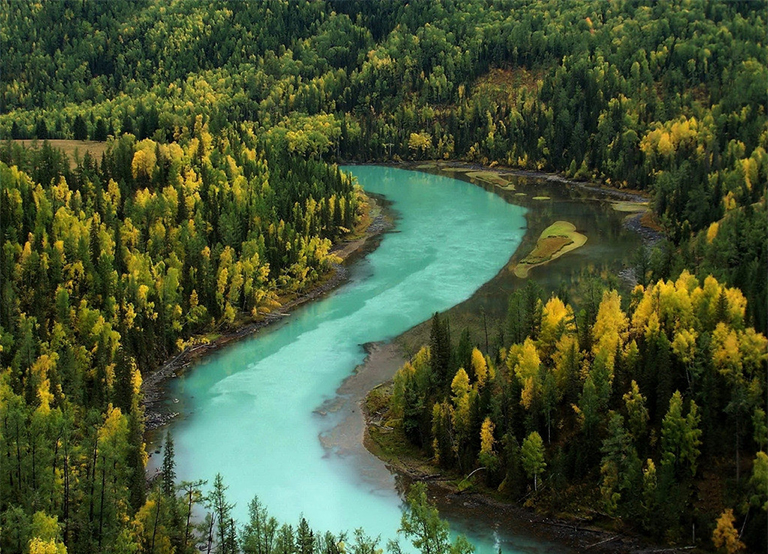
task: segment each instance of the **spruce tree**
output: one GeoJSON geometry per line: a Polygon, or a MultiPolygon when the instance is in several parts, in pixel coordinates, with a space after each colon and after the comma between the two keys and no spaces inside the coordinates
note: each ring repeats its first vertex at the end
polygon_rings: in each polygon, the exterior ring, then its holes
{"type": "Polygon", "coordinates": [[[163,457],[162,468],[162,488],[165,495],[169,497],[175,496],[175,481],[176,475],[175,471],[174,448],[172,433],[169,429],[165,437],[163,457]]]}

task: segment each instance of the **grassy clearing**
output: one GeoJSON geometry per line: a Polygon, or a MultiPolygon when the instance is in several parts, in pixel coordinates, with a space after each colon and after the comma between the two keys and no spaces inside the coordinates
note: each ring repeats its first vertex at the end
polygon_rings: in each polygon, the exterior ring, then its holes
{"type": "Polygon", "coordinates": [[[572,223],[564,221],[557,221],[542,232],[533,251],[520,261],[514,268],[515,275],[520,278],[527,278],[530,269],[547,263],[559,257],[584,245],[587,240],[586,236],[578,232],[572,223]]]}
{"type": "Polygon", "coordinates": [[[499,103],[503,103],[514,106],[517,101],[517,94],[520,89],[525,89],[532,92],[538,88],[537,81],[542,77],[543,71],[532,71],[521,68],[514,69],[493,69],[477,80],[472,89],[472,94],[490,98],[499,103]]]}
{"type": "Polygon", "coordinates": [[[542,201],[546,201],[552,199],[548,196],[536,196],[532,198],[533,200],[542,201]]]}
{"type": "Polygon", "coordinates": [[[448,166],[438,162],[436,166],[441,172],[458,173],[467,173],[475,170],[471,168],[467,167],[455,166],[448,166]]]}
{"type": "Polygon", "coordinates": [[[642,225],[660,233],[664,233],[664,228],[660,224],[652,211],[648,210],[642,215],[641,220],[642,225]]]}
{"type": "MultiPolygon", "coordinates": [[[[83,141],[60,139],[51,139],[47,141],[52,147],[63,151],[70,161],[70,169],[76,168],[76,161],[77,157],[81,158],[88,151],[94,159],[100,161],[103,153],[107,150],[107,142],[93,141],[83,141]]],[[[23,139],[14,141],[28,148],[42,148],[43,141],[32,139],[23,139]]]]}
{"type": "Polygon", "coordinates": [[[392,394],[392,383],[390,382],[371,390],[365,398],[364,407],[366,418],[366,434],[364,440],[367,449],[380,459],[410,473],[415,466],[419,466],[421,471],[431,473],[429,464],[421,459],[422,455],[420,451],[408,441],[403,432],[399,421],[392,421],[390,411],[390,402],[392,394]]]}

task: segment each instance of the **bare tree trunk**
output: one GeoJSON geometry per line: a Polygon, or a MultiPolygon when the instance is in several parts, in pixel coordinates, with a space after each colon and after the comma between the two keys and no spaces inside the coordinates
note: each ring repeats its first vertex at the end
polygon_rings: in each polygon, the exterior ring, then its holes
{"type": "Polygon", "coordinates": [[[16,426],[16,447],[17,469],[17,479],[20,493],[22,488],[21,465],[20,437],[18,422],[18,419],[17,417],[15,428],[16,426]]]}
{"type": "Polygon", "coordinates": [[[64,463],[64,491],[63,506],[64,528],[64,543],[69,549],[69,462],[69,455],[68,442],[65,442],[64,463]]]}
{"type": "Polygon", "coordinates": [[[94,499],[95,479],[96,467],[98,451],[98,430],[96,430],[92,462],[91,475],[90,499],[89,512],[89,521],[93,521],[94,505],[94,499]]]}
{"type": "Polygon", "coordinates": [[[208,532],[207,545],[207,554],[210,554],[211,552],[213,537],[212,533],[214,525],[215,519],[215,515],[212,515],[210,524],[208,532]]]}
{"type": "Polygon", "coordinates": [[[738,485],[740,479],[740,452],[739,454],[740,446],[740,417],[737,417],[736,426],[736,480],[738,485]]]}
{"type": "Polygon", "coordinates": [[[156,504],[156,512],[151,542],[150,549],[150,554],[154,554],[154,550],[156,535],[157,527],[159,519],[160,505],[159,500],[156,504]]]}
{"type": "Polygon", "coordinates": [[[99,526],[99,535],[98,542],[99,550],[101,550],[103,531],[104,509],[105,484],[106,468],[106,463],[105,456],[102,456],[102,479],[101,486],[100,503],[99,526]]]}
{"type": "Polygon", "coordinates": [[[35,433],[29,432],[29,441],[31,453],[31,467],[32,487],[32,491],[35,492],[37,488],[36,477],[36,443],[37,441],[35,433]]]}
{"type": "Polygon", "coordinates": [[[50,503],[52,506],[54,503],[54,498],[55,482],[56,472],[55,474],[58,459],[59,441],[61,437],[61,432],[60,430],[54,442],[54,453],[52,465],[52,482],[54,483],[54,487],[52,489],[50,503]]]}
{"type": "Polygon", "coordinates": [[[184,548],[186,549],[188,542],[189,536],[189,532],[191,516],[192,498],[193,492],[190,486],[188,501],[188,511],[185,530],[184,541],[184,548]]]}

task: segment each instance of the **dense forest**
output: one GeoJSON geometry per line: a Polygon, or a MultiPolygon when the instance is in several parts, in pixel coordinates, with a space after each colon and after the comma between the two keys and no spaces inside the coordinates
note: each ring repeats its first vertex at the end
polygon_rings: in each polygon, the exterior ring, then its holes
{"type": "Polygon", "coordinates": [[[685,258],[669,270],[679,274],[686,263],[742,289],[749,300],[748,316],[758,330],[766,331],[766,309],[765,186],[768,181],[768,139],[765,86],[768,76],[765,2],[532,2],[528,0],[453,2],[289,2],[278,1],[230,3],[181,1],[155,2],[13,2],[0,16],[4,68],[0,91],[0,136],[16,138],[104,138],[125,133],[168,143],[187,133],[198,115],[209,123],[211,134],[244,122],[273,149],[329,159],[379,160],[405,158],[451,158],[560,172],[579,178],[599,178],[611,184],[653,191],[655,210],[675,245],[684,244],[685,258]],[[725,217],[724,239],[718,242],[712,225],[725,217]]]}
{"type": "Polygon", "coordinates": [[[429,343],[396,373],[386,423],[428,454],[439,466],[466,475],[482,467],[484,484],[512,500],[523,500],[555,513],[578,513],[591,504],[591,517],[613,518],[650,536],[671,541],[689,540],[693,526],[709,538],[721,513],[738,517],[744,528],[734,531],[731,523],[716,526],[758,551],[765,543],[768,474],[765,363],[768,358],[768,339],[745,325],[746,300],[740,290],[723,286],[710,276],[702,283],[685,271],[676,281],[659,281],[633,291],[626,311],[616,290],[604,290],[594,281],[585,284],[579,313],[555,295],[546,300],[534,282],[511,296],[506,330],[507,344],[492,358],[473,346],[468,330],[453,344],[448,320],[434,316],[429,343]]]}
{"type": "MultiPolygon", "coordinates": [[[[186,514],[202,499],[201,484],[146,484],[140,379],[200,335],[268,314],[287,295],[302,293],[327,275],[334,261],[330,246],[354,226],[365,199],[333,162],[441,158],[561,173],[569,177],[647,191],[667,238],[637,275],[641,285],[628,300],[594,292],[574,310],[531,289],[514,297],[504,351],[473,354],[466,339],[456,352],[437,320],[434,344],[398,376],[395,402],[409,440],[434,451],[445,468],[491,467],[487,484],[519,496],[530,473],[539,502],[564,503],[570,481],[600,492],[605,511],[663,539],[676,539],[694,522],[708,530],[722,507],[722,548],[734,547],[733,520],[744,527],[742,540],[755,547],[766,518],[765,396],[767,308],[768,61],[765,2],[530,1],[526,0],[200,2],[191,0],[3,2],[0,12],[0,186],[0,545],[5,552],[183,552],[195,548],[186,514]],[[44,140],[56,139],[108,141],[101,160],[85,154],[73,163],[44,140]],[[705,470],[720,471],[731,486],[712,506],[696,504],[705,470]],[[38,148],[24,149],[14,139],[39,139],[38,148]]],[[[221,518],[219,552],[294,553],[297,540],[254,547],[221,518]]],[[[376,550],[361,536],[359,553],[376,550]]]]}
{"type": "Polygon", "coordinates": [[[65,544],[73,551],[111,550],[127,519],[145,506],[145,463],[140,378],[201,332],[233,325],[241,312],[256,318],[279,305],[279,296],[302,291],[326,275],[332,263],[331,240],[346,232],[356,217],[357,192],[348,178],[333,167],[311,160],[266,157],[256,144],[221,133],[214,140],[201,124],[193,137],[166,145],[125,135],[112,143],[99,164],[87,155],[74,170],[54,149],[24,150],[14,145],[0,154],[0,217],[4,242],[0,257],[1,274],[0,353],[5,370],[0,378],[1,429],[0,490],[4,511],[3,548],[23,552],[28,541],[20,539],[39,513],[59,518],[65,544]]]}

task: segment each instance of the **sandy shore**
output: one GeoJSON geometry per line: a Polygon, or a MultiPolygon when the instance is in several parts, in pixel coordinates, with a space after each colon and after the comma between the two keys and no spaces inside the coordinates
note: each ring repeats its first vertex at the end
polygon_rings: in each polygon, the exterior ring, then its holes
{"type": "Polygon", "coordinates": [[[320,407],[316,412],[320,418],[335,413],[339,418],[338,423],[320,436],[321,443],[329,454],[342,458],[350,468],[350,475],[360,480],[367,487],[374,490],[392,490],[396,476],[391,469],[365,447],[366,423],[362,403],[369,391],[391,380],[393,375],[403,364],[406,358],[399,345],[393,342],[386,343],[378,342],[366,344],[365,348],[368,354],[365,360],[338,388],[335,396],[320,407]]]}

